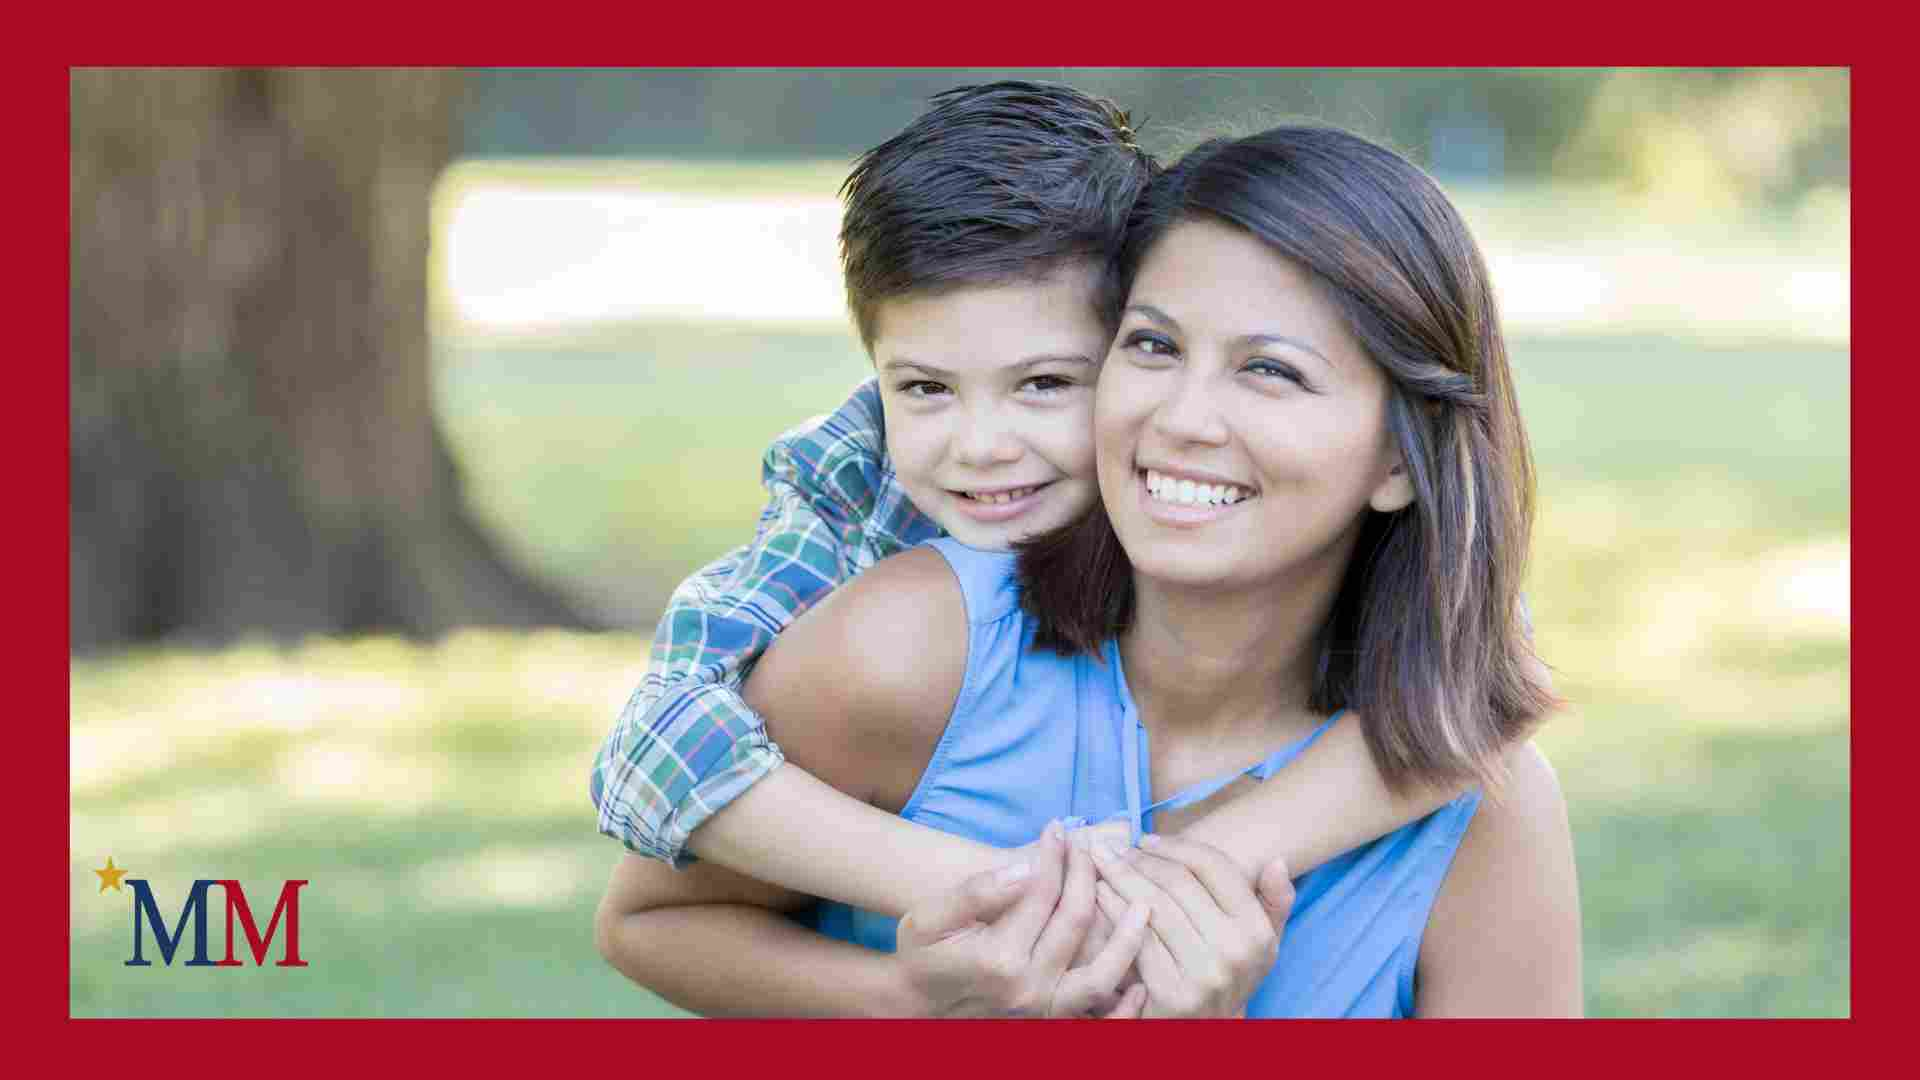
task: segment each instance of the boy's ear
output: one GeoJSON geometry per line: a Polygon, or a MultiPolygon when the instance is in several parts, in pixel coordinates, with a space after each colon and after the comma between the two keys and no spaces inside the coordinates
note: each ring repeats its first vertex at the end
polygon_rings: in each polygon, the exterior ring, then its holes
{"type": "Polygon", "coordinates": [[[1402,461],[1396,460],[1385,479],[1379,484],[1370,496],[1369,505],[1376,511],[1383,513],[1393,513],[1406,507],[1414,501],[1414,491],[1412,486],[1410,472],[1402,461]]]}

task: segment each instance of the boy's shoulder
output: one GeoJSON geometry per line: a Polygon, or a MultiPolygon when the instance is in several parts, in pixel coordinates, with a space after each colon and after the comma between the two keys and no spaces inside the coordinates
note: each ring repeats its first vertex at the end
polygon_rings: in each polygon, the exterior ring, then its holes
{"type": "Polygon", "coordinates": [[[762,460],[763,483],[771,489],[781,485],[800,495],[820,514],[860,530],[876,557],[894,553],[941,534],[937,525],[919,511],[893,473],[886,449],[885,422],[877,378],[869,377],[856,386],[843,403],[831,413],[815,417],[786,431],[769,446],[762,460]]]}
{"type": "Polygon", "coordinates": [[[762,458],[763,483],[785,483],[811,497],[826,496],[842,503],[859,518],[871,515],[878,503],[888,475],[884,423],[876,379],[870,378],[858,385],[841,405],[831,413],[815,416],[785,431],[770,444],[762,458]]]}
{"type": "Polygon", "coordinates": [[[814,416],[786,430],[768,448],[765,460],[770,468],[776,461],[800,463],[816,469],[857,462],[884,463],[886,451],[884,417],[876,378],[870,376],[855,387],[844,402],[832,412],[814,416]]]}

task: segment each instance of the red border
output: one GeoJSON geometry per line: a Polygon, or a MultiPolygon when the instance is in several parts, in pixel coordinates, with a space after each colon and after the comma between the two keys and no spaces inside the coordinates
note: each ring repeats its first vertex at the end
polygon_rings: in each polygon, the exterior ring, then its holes
{"type": "MultiPolygon", "coordinates": [[[[704,1071],[742,1050],[723,1041],[742,1035],[780,1047],[780,1070],[945,1072],[1085,1068],[1089,1056],[1146,1076],[1256,1064],[1284,1070],[1303,1063],[1421,1066],[1450,1059],[1469,1069],[1497,1060],[1551,1070],[1667,1066],[1697,1059],[1723,1067],[1762,1063],[1770,1071],[1831,1066],[1839,1041],[1855,1042],[1852,1022],[1613,1022],[1573,1025],[1507,1023],[1375,1026],[1218,1024],[1174,1033],[1144,1025],[974,1024],[942,1054],[928,1050],[955,1030],[910,1023],[709,1022],[730,1025],[712,1033],[635,1044],[640,1033],[590,1021],[308,1021],[66,1020],[67,946],[39,928],[67,925],[68,862],[67,827],[38,813],[64,802],[65,735],[41,717],[66,713],[64,661],[54,650],[66,633],[64,530],[17,525],[6,537],[15,579],[27,596],[12,657],[25,675],[14,778],[23,787],[8,889],[28,907],[7,917],[15,977],[4,983],[7,1011],[29,1036],[70,1063],[83,1048],[143,1070],[201,1068],[209,1057],[303,1075],[430,1052],[436,1066],[606,1065],[655,1071],[681,1064],[704,1071]],[[312,1054],[313,1024],[323,1024],[328,1053],[312,1054]]],[[[1449,65],[1540,55],[1536,28],[1551,25],[1554,59],[1587,63],[1715,58],[1835,64],[1862,54],[1861,42],[1902,40],[1835,13],[1770,16],[1749,6],[1722,15],[1664,4],[1644,15],[1621,7],[1425,9],[1415,18],[1272,6],[1235,14],[1165,5],[1138,11],[1030,4],[1013,16],[959,5],[862,17],[837,4],[776,20],[750,13],[708,22],[710,8],[669,15],[629,8],[615,21],[583,9],[553,9],[540,18],[474,7],[442,12],[221,5],[219,11],[150,7],[125,15],[94,10],[43,44],[88,63],[192,59],[419,61],[421,52],[472,60],[555,56],[608,63],[715,63],[1058,64],[1068,56],[1109,65],[1204,61],[1208,65],[1431,59],[1441,38],[1449,65]]],[[[66,355],[65,335],[67,238],[51,208],[68,200],[59,170],[68,142],[65,68],[33,55],[4,69],[13,143],[24,151],[0,177],[19,250],[40,256],[1,263],[17,305],[15,415],[6,427],[15,488],[31,514],[64,522],[69,472],[48,459],[69,409],[62,367],[41,358],[66,355]]],[[[1884,120],[1856,127],[1855,198],[1882,211],[1856,251],[1858,295],[1898,304],[1908,277],[1895,270],[1896,184],[1906,180],[1908,89],[1886,66],[1854,67],[1860,112],[1884,120]]],[[[1914,608],[1906,575],[1882,573],[1857,614],[1870,630],[1855,696],[1893,718],[1873,729],[1873,755],[1855,756],[1856,808],[1890,798],[1911,726],[1893,707],[1894,613],[1914,608]]],[[[1906,501],[1892,474],[1907,462],[1886,431],[1912,427],[1910,399],[1886,376],[1855,368],[1853,437],[1871,515],[1906,501]]],[[[1881,1019],[1896,996],[1906,950],[1876,947],[1855,955],[1853,996],[1864,1019],[1881,1019]]],[[[1855,870],[1855,917],[1872,943],[1905,942],[1893,918],[1891,881],[1862,892],[1860,880],[1889,876],[1885,861],[1855,870]]],[[[1860,544],[1861,565],[1893,572],[1901,540],[1886,521],[1860,544]]],[[[1855,333],[1863,356],[1890,356],[1891,334],[1866,319],[1855,333]]],[[[1887,815],[1870,815],[1860,850],[1885,850],[1887,815]]]]}

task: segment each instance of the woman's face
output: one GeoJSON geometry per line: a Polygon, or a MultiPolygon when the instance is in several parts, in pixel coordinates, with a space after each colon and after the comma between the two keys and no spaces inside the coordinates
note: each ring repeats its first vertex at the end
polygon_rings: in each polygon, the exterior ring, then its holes
{"type": "Polygon", "coordinates": [[[1146,255],[1096,389],[1095,434],[1100,491],[1118,536],[1137,572],[1184,585],[1250,585],[1342,574],[1365,509],[1397,510],[1412,498],[1387,426],[1388,380],[1351,335],[1340,313],[1308,273],[1244,230],[1210,219],[1191,219],[1172,226],[1146,255]]]}

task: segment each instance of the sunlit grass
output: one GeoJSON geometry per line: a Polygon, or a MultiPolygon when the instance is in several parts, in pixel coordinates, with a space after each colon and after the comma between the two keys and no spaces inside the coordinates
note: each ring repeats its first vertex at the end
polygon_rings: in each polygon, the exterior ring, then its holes
{"type": "MultiPolygon", "coordinates": [[[[147,650],[72,665],[73,1012],[92,1015],[648,1015],[670,1010],[608,970],[591,948],[591,910],[619,847],[595,834],[585,786],[593,751],[645,666],[644,636],[463,632],[431,646],[384,638],[245,646],[210,654],[147,650]],[[91,872],[108,854],[170,898],[207,875],[262,883],[306,876],[303,943],[315,967],[302,971],[128,969],[128,894],[99,895],[91,872]]],[[[1793,347],[1719,351],[1670,341],[1519,342],[1521,390],[1541,471],[1540,519],[1528,593],[1540,646],[1571,709],[1540,735],[1571,803],[1581,872],[1590,1011],[1602,1015],[1832,1015],[1849,1013],[1847,384],[1844,353],[1793,347]]],[[[856,345],[832,337],[668,328],[586,351],[499,350],[460,357],[441,369],[441,406],[482,509],[548,575],[636,620],[697,562],[748,536],[760,502],[757,458],[767,439],[802,416],[832,407],[865,367],[856,345]]]]}
{"type": "MultiPolygon", "coordinates": [[[[761,502],[759,454],[781,429],[836,406],[870,365],[844,324],[805,332],[678,319],[513,338],[442,337],[435,400],[477,510],[522,561],[631,634],[463,632],[431,645],[381,638],[245,645],[208,654],[149,648],[71,665],[71,1010],[77,1015],[667,1015],[676,1012],[611,972],[591,945],[592,907],[620,847],[595,833],[586,780],[593,752],[644,669],[648,625],[674,583],[703,561],[750,537],[761,502]],[[93,870],[109,855],[174,905],[195,877],[237,877],[266,899],[284,878],[309,877],[301,915],[309,970],[128,968],[131,895],[99,891],[93,870]]],[[[1849,1013],[1849,383],[1845,348],[1768,341],[1763,318],[1751,340],[1715,346],[1664,336],[1519,337],[1511,351],[1541,481],[1528,593],[1538,643],[1570,708],[1540,734],[1571,805],[1581,878],[1589,1012],[1598,1015],[1843,1015],[1849,1013]]],[[[1739,227],[1594,191],[1455,192],[1488,249],[1579,250],[1604,222],[1617,246],[1750,247],[1765,257],[1845,266],[1849,209],[1842,194],[1739,227]]],[[[482,182],[767,194],[832,192],[844,162],[750,169],[664,163],[594,167],[537,163],[450,174],[443,192],[482,182]]]]}

